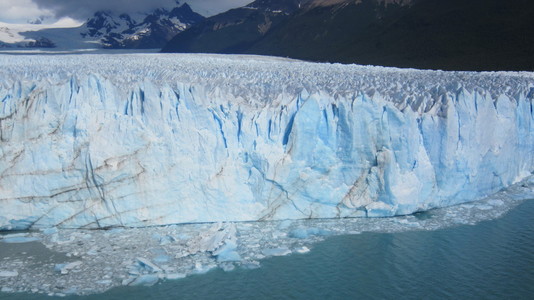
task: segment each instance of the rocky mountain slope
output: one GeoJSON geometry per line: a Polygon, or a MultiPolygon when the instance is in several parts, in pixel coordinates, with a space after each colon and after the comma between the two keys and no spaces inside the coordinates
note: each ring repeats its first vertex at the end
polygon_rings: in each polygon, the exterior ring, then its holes
{"type": "Polygon", "coordinates": [[[163,48],[163,52],[198,52],[221,53],[246,53],[250,48],[267,34],[275,27],[288,18],[299,9],[303,1],[295,0],[257,0],[246,6],[228,11],[206,19],[200,22],[182,34],[179,34],[163,48]]]}
{"type": "Polygon", "coordinates": [[[217,19],[230,17],[230,12],[206,20],[178,35],[163,48],[163,52],[198,52],[249,53],[282,56],[309,60],[405,67],[457,70],[534,70],[534,17],[534,2],[526,0],[466,0],[312,0],[298,2],[296,10],[287,12],[283,19],[271,24],[268,29],[259,33],[266,21],[251,25],[249,30],[254,32],[254,38],[249,43],[219,47],[218,40],[238,41],[251,34],[234,26],[225,30],[212,30],[208,35],[204,29],[208,23],[217,24],[217,19]]]}

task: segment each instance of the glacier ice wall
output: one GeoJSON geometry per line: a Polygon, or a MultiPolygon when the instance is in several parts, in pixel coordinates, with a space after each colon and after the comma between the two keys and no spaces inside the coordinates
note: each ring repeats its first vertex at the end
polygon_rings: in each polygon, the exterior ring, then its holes
{"type": "Polygon", "coordinates": [[[93,228],[113,226],[140,226],[195,222],[347,217],[400,215],[480,199],[528,176],[534,171],[534,73],[475,73],[409,70],[334,64],[318,64],[252,56],[131,54],[127,55],[0,56],[0,229],[11,229],[55,226],[78,228],[93,228]]]}

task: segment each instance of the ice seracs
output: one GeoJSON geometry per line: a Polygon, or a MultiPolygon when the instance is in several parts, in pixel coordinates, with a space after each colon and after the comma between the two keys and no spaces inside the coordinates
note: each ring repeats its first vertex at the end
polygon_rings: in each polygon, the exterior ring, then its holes
{"type": "MultiPolygon", "coordinates": [[[[81,228],[134,227],[177,223],[400,215],[480,199],[529,176],[534,169],[534,75],[530,73],[474,73],[407,70],[350,65],[318,64],[253,56],[187,55],[74,55],[70,56],[0,56],[0,198],[1,202],[0,229],[23,229],[44,227],[81,228]]],[[[210,241],[198,241],[199,250],[220,243],[210,242],[227,239],[227,233],[217,231],[210,241]]]]}

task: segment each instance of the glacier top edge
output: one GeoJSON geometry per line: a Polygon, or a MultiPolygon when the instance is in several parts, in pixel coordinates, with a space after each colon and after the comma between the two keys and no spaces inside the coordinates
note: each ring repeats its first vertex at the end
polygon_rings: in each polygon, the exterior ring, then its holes
{"type": "Polygon", "coordinates": [[[379,95],[381,99],[402,105],[407,103],[435,102],[442,101],[444,92],[453,95],[465,91],[487,95],[494,99],[503,94],[513,99],[520,95],[529,97],[534,94],[534,72],[477,72],[401,69],[388,67],[316,63],[273,57],[250,55],[188,54],[125,54],[121,55],[91,54],[78,54],[76,55],[0,55],[0,85],[7,87],[18,81],[45,81],[53,85],[63,83],[73,78],[82,79],[87,76],[96,74],[112,81],[114,85],[127,90],[140,82],[149,81],[158,85],[171,85],[182,83],[202,86],[208,91],[220,90],[227,91],[234,96],[243,98],[249,103],[262,105],[274,99],[281,94],[291,94],[324,92],[334,97],[351,98],[362,94],[372,97],[379,95]]]}

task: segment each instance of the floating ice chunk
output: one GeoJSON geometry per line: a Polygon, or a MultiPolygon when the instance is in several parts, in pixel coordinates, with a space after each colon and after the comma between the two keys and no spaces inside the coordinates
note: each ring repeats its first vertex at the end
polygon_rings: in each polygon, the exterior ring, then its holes
{"type": "Polygon", "coordinates": [[[162,272],[162,269],[148,260],[148,259],[140,257],[137,257],[136,260],[137,260],[137,264],[139,267],[139,269],[149,272],[153,273],[162,272]]]}
{"type": "Polygon", "coordinates": [[[82,265],[84,263],[81,261],[77,261],[69,263],[57,264],[55,265],[54,270],[55,271],[63,275],[64,275],[68,274],[70,270],[74,269],[82,265]]]}
{"type": "Polygon", "coordinates": [[[207,272],[217,266],[213,265],[202,265],[202,263],[196,261],[194,269],[194,273],[198,274],[202,274],[207,273],[207,272]]]}
{"type": "Polygon", "coordinates": [[[14,234],[3,235],[5,236],[0,236],[0,238],[9,238],[22,237],[26,237],[30,234],[28,233],[12,233],[14,234]]]}
{"type": "Polygon", "coordinates": [[[236,250],[237,246],[237,243],[233,240],[226,240],[224,245],[213,252],[212,253],[213,255],[217,257],[217,261],[220,262],[224,262],[241,261],[242,259],[241,257],[236,250]]]}
{"type": "Polygon", "coordinates": [[[310,249],[308,247],[304,246],[300,247],[294,250],[298,253],[302,254],[310,252],[310,249]]]}
{"type": "Polygon", "coordinates": [[[231,239],[235,239],[236,229],[234,224],[228,224],[224,225],[221,223],[215,223],[209,230],[190,240],[188,242],[190,253],[203,252],[212,252],[216,250],[223,245],[226,240],[231,239]]]}
{"type": "Polygon", "coordinates": [[[124,286],[129,285],[138,277],[132,276],[130,276],[122,280],[121,284],[124,286]]]}
{"type": "MultiPolygon", "coordinates": [[[[78,293],[78,289],[76,287],[72,287],[70,288],[69,288],[63,291],[64,294],[69,295],[73,295],[78,293]]],[[[34,293],[36,293],[35,291],[34,293]]],[[[32,291],[33,293],[33,290],[32,291]]]]}
{"type": "Polygon", "coordinates": [[[55,227],[49,227],[51,228],[46,228],[42,230],[43,234],[46,235],[51,235],[58,232],[58,229],[55,227]]]}
{"type": "Polygon", "coordinates": [[[81,261],[75,261],[70,263],[65,266],[65,269],[73,269],[83,264],[83,262],[81,261]]]}
{"type": "Polygon", "coordinates": [[[142,275],[138,277],[128,284],[131,286],[151,286],[155,284],[159,281],[159,277],[157,275],[149,274],[145,274],[147,275],[142,275]]]}
{"type": "Polygon", "coordinates": [[[232,250],[232,251],[223,252],[217,256],[217,262],[226,262],[241,261],[242,259],[238,252],[232,250]]]}
{"type": "Polygon", "coordinates": [[[282,230],[289,228],[293,222],[290,220],[285,220],[281,222],[280,223],[278,226],[279,229],[282,230]]]}
{"type": "Polygon", "coordinates": [[[67,239],[67,237],[61,237],[57,234],[52,234],[51,242],[61,245],[66,244],[73,242],[76,238],[74,235],[69,235],[67,239]]]}
{"type": "Polygon", "coordinates": [[[63,268],[68,264],[65,263],[61,263],[63,264],[55,264],[54,269],[54,271],[60,273],[63,268]]]}
{"type": "Polygon", "coordinates": [[[327,236],[332,234],[332,232],[327,230],[311,227],[313,228],[298,228],[290,232],[289,236],[295,238],[303,239],[307,238],[311,236],[327,236]]]}
{"type": "Polygon", "coordinates": [[[262,250],[262,253],[266,256],[284,256],[290,254],[291,254],[291,250],[285,247],[281,247],[277,248],[271,248],[262,250]]]}
{"type": "Polygon", "coordinates": [[[166,235],[159,238],[159,244],[162,245],[166,245],[172,243],[176,241],[175,238],[169,235],[166,235]]]}
{"type": "Polygon", "coordinates": [[[161,254],[157,255],[154,259],[153,258],[154,262],[159,263],[165,263],[169,261],[170,261],[171,257],[165,254],[161,254]]]}
{"type": "Polygon", "coordinates": [[[420,226],[420,224],[416,222],[409,220],[405,218],[401,218],[396,220],[396,223],[405,225],[407,226],[416,227],[420,226]]]}
{"type": "Polygon", "coordinates": [[[177,235],[176,234],[175,238],[181,240],[187,240],[191,238],[190,236],[184,233],[181,233],[177,235]]]}
{"type": "Polygon", "coordinates": [[[186,274],[180,273],[167,273],[169,274],[165,274],[165,278],[170,280],[181,279],[186,277],[186,274]]]}
{"type": "Polygon", "coordinates": [[[0,277],[15,277],[19,275],[17,271],[10,271],[0,270],[0,277]]]}
{"type": "Polygon", "coordinates": [[[477,208],[480,210],[489,210],[493,209],[493,207],[489,205],[479,204],[481,205],[477,205],[477,208]]]}
{"type": "Polygon", "coordinates": [[[20,236],[16,237],[8,237],[1,240],[2,242],[7,243],[25,243],[39,241],[40,239],[36,237],[31,237],[20,236]]]}
{"type": "Polygon", "coordinates": [[[156,258],[158,258],[162,260],[161,262],[165,262],[169,260],[170,258],[167,251],[164,247],[159,247],[161,248],[153,248],[148,251],[155,255],[153,260],[156,261],[156,258]]]}
{"type": "Polygon", "coordinates": [[[488,203],[489,204],[495,206],[499,206],[504,205],[504,202],[502,200],[494,199],[493,200],[489,200],[488,203]]]}
{"type": "Polygon", "coordinates": [[[87,255],[94,256],[98,255],[98,250],[99,250],[97,246],[95,246],[91,248],[87,253],[87,255]]]}
{"type": "Polygon", "coordinates": [[[221,269],[226,272],[229,272],[234,270],[235,269],[235,265],[232,263],[223,263],[221,264],[220,265],[221,269]]]}
{"type": "Polygon", "coordinates": [[[241,264],[241,267],[245,269],[251,269],[249,270],[260,268],[260,262],[256,261],[248,261],[241,264]]]}
{"type": "MultiPolygon", "coordinates": [[[[236,228],[234,224],[228,224],[216,223],[209,230],[188,241],[188,253],[193,254],[199,252],[211,252],[212,255],[217,257],[217,261],[220,262],[241,261],[241,257],[235,250],[237,246],[236,228]]],[[[185,253],[180,253],[176,255],[177,258],[185,256],[185,253]]]]}

